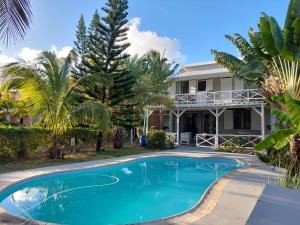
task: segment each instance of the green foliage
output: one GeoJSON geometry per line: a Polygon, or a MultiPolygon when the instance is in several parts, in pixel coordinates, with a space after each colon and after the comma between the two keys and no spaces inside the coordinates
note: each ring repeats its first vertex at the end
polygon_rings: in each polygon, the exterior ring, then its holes
{"type": "MultiPolygon", "coordinates": [[[[284,102],[286,103],[287,108],[287,112],[286,112],[279,110],[274,109],[273,108],[272,113],[279,118],[284,122],[284,127],[279,127],[271,134],[258,144],[254,147],[258,150],[262,150],[266,148],[273,147],[277,148],[275,149],[280,149],[286,146],[292,140],[293,140],[296,135],[299,135],[300,131],[300,102],[291,98],[289,94],[287,93],[284,97],[284,102]]],[[[277,99],[281,102],[283,102],[282,98],[274,98],[277,99]]]]}
{"type": "Polygon", "coordinates": [[[166,136],[165,132],[161,130],[149,130],[147,136],[146,142],[147,140],[147,146],[151,148],[161,148],[159,149],[165,148],[166,136]]]}
{"type": "Polygon", "coordinates": [[[80,128],[76,128],[72,129],[69,129],[62,137],[62,142],[66,147],[66,149],[70,149],[71,145],[71,138],[75,138],[75,143],[78,148],[90,146],[94,146],[95,145],[98,131],[94,129],[80,128]]]}
{"type": "Polygon", "coordinates": [[[86,55],[88,47],[87,32],[87,27],[86,29],[85,21],[83,15],[81,15],[77,26],[76,37],[77,40],[74,42],[75,46],[74,50],[80,55],[86,55]]]}
{"type": "Polygon", "coordinates": [[[39,152],[45,152],[50,145],[51,141],[50,134],[49,130],[44,129],[40,128],[34,128],[12,127],[0,127],[0,146],[1,144],[0,153],[0,161],[11,160],[17,160],[25,157],[29,157],[29,156],[39,152]]]}
{"type": "Polygon", "coordinates": [[[22,98],[28,100],[31,104],[29,115],[32,117],[34,123],[49,129],[51,133],[52,143],[51,147],[49,150],[49,154],[50,158],[57,157],[57,153],[59,148],[59,138],[70,128],[79,123],[81,123],[83,118],[89,118],[89,120],[96,120],[100,124],[105,124],[102,129],[106,129],[109,122],[108,110],[103,104],[95,102],[92,104],[85,102],[81,104],[76,103],[74,96],[75,95],[74,90],[82,80],[90,78],[88,77],[84,77],[74,82],[71,76],[71,70],[74,59],[72,53],[72,52],[64,59],[59,59],[53,52],[43,52],[36,60],[36,64],[32,65],[28,65],[21,63],[16,63],[8,66],[4,72],[9,77],[12,79],[23,79],[24,85],[18,89],[22,98]]]}
{"type": "MultiPolygon", "coordinates": [[[[88,42],[84,55],[78,46],[75,48],[77,53],[80,57],[81,61],[77,66],[75,79],[90,75],[94,77],[88,81],[83,82],[80,86],[79,90],[81,91],[83,98],[100,102],[108,106],[112,107],[112,116],[114,125],[128,127],[133,113],[134,104],[129,101],[133,96],[133,87],[136,81],[132,74],[127,69],[125,61],[130,56],[124,52],[131,45],[126,42],[128,28],[125,26],[128,22],[127,18],[128,0],[108,0],[102,9],[105,15],[101,18],[97,10],[94,14],[86,36],[82,33],[75,43],[80,43],[83,38],[88,42]],[[129,116],[125,119],[124,123],[124,116],[129,116]]],[[[78,27],[77,32],[85,30],[78,27]]],[[[82,23],[80,18],[79,24],[82,23]]],[[[133,121],[130,125],[133,126],[133,121]]]]}
{"type": "Polygon", "coordinates": [[[173,102],[168,95],[168,89],[174,81],[170,76],[174,75],[178,68],[178,64],[168,62],[168,59],[163,56],[159,52],[152,50],[145,54],[140,58],[136,56],[131,59],[127,61],[127,66],[137,81],[134,87],[135,96],[133,101],[138,102],[142,110],[145,106],[154,105],[165,105],[169,107],[173,107],[173,102]]]}
{"type": "Polygon", "coordinates": [[[250,43],[239,34],[236,34],[232,37],[227,35],[226,38],[230,40],[237,48],[241,54],[242,58],[241,60],[227,53],[212,50],[212,52],[215,56],[215,60],[227,68],[239,79],[243,79],[250,84],[254,84],[259,87],[261,86],[265,79],[272,75],[272,70],[269,69],[274,57],[280,56],[284,59],[294,60],[296,61],[300,60],[300,25],[299,0],[291,0],[288,12],[287,13],[285,27],[282,29],[274,18],[267,15],[268,14],[263,13],[260,19],[258,26],[259,31],[255,33],[251,27],[248,33],[250,43]]]}
{"type": "Polygon", "coordinates": [[[1,21],[0,26],[0,39],[8,45],[9,43],[18,41],[23,39],[26,33],[29,28],[31,23],[32,13],[31,7],[30,0],[7,0],[5,1],[1,1],[0,5],[1,9],[0,18],[1,21]]]}
{"type": "MultiPolygon", "coordinates": [[[[46,153],[48,149],[51,145],[51,134],[50,130],[42,128],[28,127],[20,127],[2,126],[0,129],[0,161],[5,161],[18,160],[26,158],[31,158],[36,156],[42,154],[46,153]]],[[[84,128],[77,128],[69,130],[60,137],[60,141],[61,145],[64,145],[67,150],[71,150],[71,138],[75,138],[76,147],[80,149],[86,147],[90,146],[94,146],[96,141],[97,131],[95,130],[84,128]]]]}

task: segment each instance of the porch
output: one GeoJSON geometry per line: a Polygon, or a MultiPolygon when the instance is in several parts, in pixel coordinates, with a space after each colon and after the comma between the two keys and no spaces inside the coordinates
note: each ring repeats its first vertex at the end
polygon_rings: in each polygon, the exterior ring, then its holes
{"type": "Polygon", "coordinates": [[[222,146],[251,147],[265,137],[266,132],[271,129],[269,111],[265,109],[265,104],[264,99],[258,90],[251,89],[239,91],[234,90],[230,91],[208,92],[198,93],[194,95],[188,94],[178,94],[173,96],[176,107],[173,111],[163,107],[150,107],[145,109],[145,116],[144,127],[146,134],[150,128],[156,128],[164,129],[167,133],[174,141],[177,146],[183,144],[195,145],[198,147],[218,147],[222,146]],[[152,127],[153,121],[160,125],[160,127],[152,127]]]}

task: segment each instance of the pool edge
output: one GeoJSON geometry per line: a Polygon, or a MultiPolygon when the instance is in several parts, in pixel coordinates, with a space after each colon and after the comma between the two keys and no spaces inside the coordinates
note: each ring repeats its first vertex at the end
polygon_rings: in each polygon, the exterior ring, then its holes
{"type": "MultiPolygon", "coordinates": [[[[38,168],[39,169],[49,169],[49,170],[36,175],[32,174],[27,177],[18,179],[9,183],[9,184],[0,185],[0,192],[18,183],[23,182],[43,176],[46,176],[52,174],[56,174],[75,171],[88,169],[105,167],[138,160],[149,158],[166,157],[175,157],[198,158],[211,158],[213,157],[229,159],[233,160],[240,161],[249,165],[249,166],[243,168],[239,168],[221,177],[214,182],[207,188],[205,192],[196,204],[192,208],[178,214],[156,220],[145,222],[128,224],[126,225],[145,224],[156,224],[159,222],[163,222],[172,221],[172,224],[177,224],[175,220],[179,219],[187,215],[196,211],[205,203],[207,199],[218,183],[219,183],[223,180],[229,179],[254,166],[246,161],[242,159],[238,159],[232,155],[224,156],[219,156],[218,154],[212,155],[206,155],[205,153],[201,153],[204,155],[182,155],[181,156],[182,152],[173,152],[169,151],[167,152],[161,151],[161,152],[141,154],[127,156],[120,158],[114,158],[106,160],[102,160],[90,161],[91,162],[100,163],[104,163],[100,165],[87,166],[84,168],[80,168],[80,165],[85,163],[76,163],[57,167],[67,167],[70,165],[79,166],[78,168],[63,168],[59,170],[54,169],[58,166],[38,168]],[[113,160],[113,162],[105,162],[109,160],[113,160]],[[51,171],[52,168],[55,171],[51,171]]],[[[4,209],[0,207],[0,222],[7,222],[3,224],[17,224],[13,221],[9,221],[12,220],[19,221],[20,225],[25,223],[32,222],[29,224],[36,225],[57,225],[59,224],[50,223],[34,220],[27,219],[11,214],[4,209]]],[[[32,172],[38,169],[34,169],[32,170],[28,170],[25,172],[32,172]]],[[[21,170],[16,172],[10,172],[13,173],[22,172],[21,170]]],[[[201,219],[203,216],[201,217],[197,217],[197,219],[201,219]]],[[[225,186],[225,184],[221,191],[222,192],[225,186]]],[[[206,214],[207,216],[211,211],[206,214]]],[[[0,176],[4,174],[0,174],[0,176]]]]}

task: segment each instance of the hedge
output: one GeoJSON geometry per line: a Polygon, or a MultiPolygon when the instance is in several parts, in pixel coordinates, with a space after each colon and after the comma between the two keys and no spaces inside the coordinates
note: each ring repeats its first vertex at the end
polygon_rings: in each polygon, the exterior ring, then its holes
{"type": "MultiPolygon", "coordinates": [[[[25,127],[0,127],[0,161],[12,160],[16,160],[24,158],[28,158],[39,153],[43,153],[47,151],[51,143],[50,131],[46,129],[41,128],[25,127]]],[[[75,137],[75,142],[78,148],[95,145],[96,141],[97,131],[84,128],[76,128],[68,131],[62,138],[61,142],[65,145],[66,149],[70,149],[71,137],[75,137]]]]}
{"type": "Polygon", "coordinates": [[[158,148],[162,149],[165,148],[166,136],[165,132],[161,130],[150,130],[149,132],[148,130],[147,139],[146,137],[147,146],[151,148],[158,148]]]}

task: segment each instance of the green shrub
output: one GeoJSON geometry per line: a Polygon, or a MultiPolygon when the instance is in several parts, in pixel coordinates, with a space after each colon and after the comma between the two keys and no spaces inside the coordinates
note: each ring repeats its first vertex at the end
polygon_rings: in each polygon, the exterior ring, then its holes
{"type": "Polygon", "coordinates": [[[146,142],[147,142],[147,146],[151,148],[165,148],[166,136],[165,132],[161,130],[152,130],[148,132],[146,142]]]}
{"type": "Polygon", "coordinates": [[[34,154],[38,152],[42,152],[46,150],[51,142],[49,130],[44,129],[40,128],[35,128],[13,127],[0,127],[0,161],[11,159],[16,160],[26,157],[30,154],[34,154]]]}
{"type": "Polygon", "coordinates": [[[62,138],[62,143],[66,146],[64,147],[69,148],[71,145],[71,138],[75,138],[75,143],[77,147],[86,147],[93,146],[96,144],[97,136],[97,130],[95,130],[84,128],[75,128],[69,130],[64,134],[62,138]]]}
{"type": "MultiPolygon", "coordinates": [[[[5,161],[18,160],[24,158],[29,158],[32,156],[36,156],[39,154],[47,152],[51,144],[51,140],[50,131],[44,128],[26,127],[0,126],[0,161],[5,161]]],[[[66,150],[70,149],[71,142],[71,138],[75,137],[76,148],[79,149],[90,146],[94,146],[96,142],[97,131],[85,128],[77,128],[68,130],[61,138],[61,144],[64,145],[66,150]]]]}

